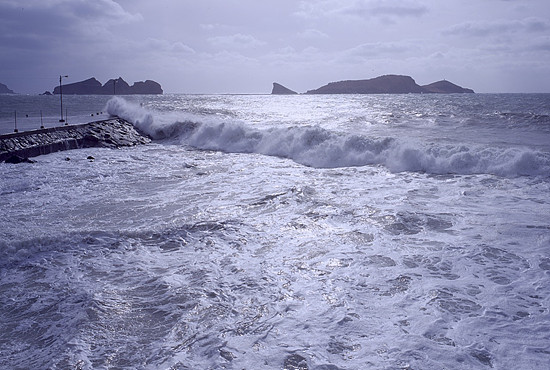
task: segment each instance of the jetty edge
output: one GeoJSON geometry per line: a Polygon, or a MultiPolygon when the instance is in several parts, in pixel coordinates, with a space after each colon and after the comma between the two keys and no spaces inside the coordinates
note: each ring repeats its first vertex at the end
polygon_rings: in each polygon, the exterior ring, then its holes
{"type": "Polygon", "coordinates": [[[118,117],[110,117],[109,119],[80,124],[55,127],[37,130],[6,134],[0,135],[0,162],[16,163],[29,162],[29,158],[66,150],[95,147],[118,148],[151,143],[151,138],[139,132],[130,122],[118,117]]]}

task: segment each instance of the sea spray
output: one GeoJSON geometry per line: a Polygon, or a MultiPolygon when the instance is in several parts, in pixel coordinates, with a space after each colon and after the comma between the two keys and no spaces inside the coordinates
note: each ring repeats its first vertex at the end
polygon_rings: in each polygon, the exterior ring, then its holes
{"type": "Polygon", "coordinates": [[[109,114],[119,116],[132,122],[139,129],[158,140],[167,139],[202,150],[213,150],[231,153],[255,153],[291,159],[303,165],[318,168],[330,168],[375,165],[383,165],[393,172],[411,171],[438,174],[477,174],[484,173],[502,176],[530,176],[547,175],[550,170],[550,154],[522,147],[510,148],[458,142],[453,144],[421,142],[417,139],[409,139],[393,137],[371,137],[328,130],[318,126],[303,126],[258,128],[241,121],[221,118],[214,116],[203,116],[182,112],[153,112],[117,97],[109,101],[106,108],[109,114]]]}
{"type": "Polygon", "coordinates": [[[495,111],[544,113],[549,101],[545,96],[472,95],[465,99],[460,96],[295,96],[291,97],[170,95],[141,97],[125,112],[158,138],[150,144],[123,149],[89,148],[40,156],[34,164],[19,166],[0,164],[0,368],[76,369],[129,368],[256,369],[276,370],[284,368],[333,369],[547,368],[550,361],[550,229],[548,225],[550,180],[543,172],[550,152],[548,130],[538,124],[495,115],[495,111]]]}

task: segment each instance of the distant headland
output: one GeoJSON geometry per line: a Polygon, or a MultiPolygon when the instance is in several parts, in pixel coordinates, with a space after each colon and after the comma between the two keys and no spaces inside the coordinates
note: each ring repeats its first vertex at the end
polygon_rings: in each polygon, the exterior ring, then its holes
{"type": "MultiPolygon", "coordinates": [[[[136,82],[131,86],[120,77],[116,79],[111,79],[102,85],[102,83],[93,77],[86,80],[69,84],[62,85],[62,93],[69,95],[150,95],[159,95],[164,93],[160,84],[151,80],[136,82]]],[[[60,94],[60,87],[56,86],[53,90],[53,94],[60,94]]]]}
{"type": "Polygon", "coordinates": [[[4,84],[0,83],[0,94],[16,94],[4,84]]]}
{"type": "Polygon", "coordinates": [[[272,94],[279,95],[294,95],[298,93],[294,91],[289,89],[282,85],[275,82],[273,84],[272,94]]]}
{"type": "MultiPolygon", "coordinates": [[[[352,80],[332,82],[317,89],[307,91],[306,94],[400,94],[419,93],[417,94],[428,93],[446,94],[455,93],[474,93],[473,89],[464,88],[445,80],[444,80],[421,86],[417,84],[413,78],[409,76],[397,75],[385,75],[374,78],[362,80],[352,80]]],[[[277,83],[274,83],[272,94],[290,94],[295,92],[277,83]]]]}

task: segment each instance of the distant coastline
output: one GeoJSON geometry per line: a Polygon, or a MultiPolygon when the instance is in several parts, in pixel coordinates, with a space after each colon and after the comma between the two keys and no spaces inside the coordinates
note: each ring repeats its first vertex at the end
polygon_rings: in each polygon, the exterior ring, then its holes
{"type": "Polygon", "coordinates": [[[130,86],[125,80],[120,77],[116,79],[111,79],[102,85],[102,83],[93,77],[86,80],[60,86],[56,86],[53,90],[53,94],[56,95],[61,93],[69,95],[152,95],[160,95],[164,93],[161,86],[158,82],[151,80],[136,82],[130,86]]]}
{"type": "Polygon", "coordinates": [[[8,86],[4,84],[0,83],[0,94],[15,94],[15,92],[8,88],[8,86]]]}
{"type": "MultiPolygon", "coordinates": [[[[397,75],[385,75],[370,79],[360,80],[350,80],[333,82],[316,89],[307,91],[305,94],[405,94],[416,93],[420,94],[424,93],[433,94],[468,93],[474,93],[473,89],[465,88],[445,80],[438,81],[430,84],[421,86],[417,84],[413,78],[409,76],[397,75]]],[[[272,93],[276,95],[295,94],[295,92],[278,83],[274,83],[272,93]]]]}
{"type": "MultiPolygon", "coordinates": [[[[425,85],[418,85],[412,77],[403,75],[383,75],[371,79],[353,80],[346,80],[329,83],[316,89],[309,90],[301,94],[408,94],[412,93],[425,94],[469,94],[476,93],[472,89],[463,87],[446,80],[442,80],[425,85]]],[[[54,87],[52,91],[46,91],[39,95],[56,95],[60,94],[71,95],[162,95],[164,91],[159,83],[153,80],[139,81],[130,85],[122,78],[111,79],[103,84],[94,77],[85,80],[54,87]]],[[[273,95],[295,95],[299,93],[286,87],[274,81],[271,93],[273,95]]],[[[0,94],[18,94],[6,86],[0,82],[0,94]]]]}

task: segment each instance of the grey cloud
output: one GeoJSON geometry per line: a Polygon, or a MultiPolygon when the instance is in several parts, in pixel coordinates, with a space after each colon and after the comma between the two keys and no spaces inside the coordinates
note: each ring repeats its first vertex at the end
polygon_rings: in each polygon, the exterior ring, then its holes
{"type": "Polygon", "coordinates": [[[293,13],[293,15],[300,18],[309,19],[315,19],[325,17],[331,14],[337,6],[335,2],[330,0],[313,1],[300,1],[298,4],[298,10],[293,13]]]}
{"type": "Polygon", "coordinates": [[[544,32],[550,29],[550,23],[546,20],[545,20],[538,18],[527,18],[522,22],[525,29],[526,30],[530,32],[544,32]]]}
{"type": "Polygon", "coordinates": [[[394,56],[397,54],[403,54],[412,51],[417,51],[418,47],[414,43],[408,42],[391,42],[383,43],[379,42],[377,43],[365,43],[345,51],[342,55],[346,58],[367,58],[389,56],[394,56]]]}
{"type": "Polygon", "coordinates": [[[533,57],[533,56],[547,64],[546,58],[550,57],[549,52],[550,54],[550,36],[542,36],[540,37],[536,37],[531,39],[520,46],[514,51],[516,56],[519,52],[525,53],[533,57]]]}
{"type": "Polygon", "coordinates": [[[209,43],[216,47],[230,49],[246,49],[253,48],[265,45],[265,42],[258,40],[254,36],[246,34],[242,34],[238,33],[233,35],[212,37],[208,39],[209,43]]]}
{"type": "Polygon", "coordinates": [[[330,37],[325,33],[319,30],[309,28],[311,29],[307,29],[304,31],[299,33],[298,36],[304,39],[325,39],[330,37]]]}
{"type": "Polygon", "coordinates": [[[529,18],[522,20],[503,20],[488,22],[467,22],[455,25],[443,31],[444,34],[449,35],[479,37],[483,37],[495,35],[501,36],[504,34],[509,34],[519,32],[526,32],[530,33],[547,31],[550,27],[550,23],[548,21],[538,18],[529,18]]]}
{"type": "Polygon", "coordinates": [[[539,51],[550,52],[550,37],[545,37],[545,38],[535,41],[531,46],[531,50],[535,51],[539,51]]]}
{"type": "Polygon", "coordinates": [[[428,7],[419,4],[403,1],[396,1],[380,0],[382,1],[365,2],[361,2],[355,7],[350,10],[352,11],[356,11],[361,14],[365,15],[399,17],[409,17],[407,16],[418,17],[428,13],[428,7]]]}
{"type": "Polygon", "coordinates": [[[222,29],[226,28],[226,26],[219,24],[200,24],[200,28],[207,31],[213,31],[217,29],[222,29]]]}
{"type": "Polygon", "coordinates": [[[74,40],[83,41],[79,38],[84,36],[88,39],[95,39],[109,34],[107,30],[110,25],[139,21],[143,18],[138,14],[131,14],[127,12],[117,3],[111,0],[97,0],[93,1],[75,0],[55,0],[43,1],[29,0],[22,6],[21,2],[9,1],[0,3],[0,28],[2,44],[12,41],[18,44],[18,48],[47,48],[74,40]]]}
{"type": "Polygon", "coordinates": [[[399,0],[347,0],[343,1],[327,0],[321,1],[300,1],[299,6],[300,10],[294,14],[304,18],[312,19],[319,18],[330,18],[335,16],[368,18],[375,17],[391,18],[408,17],[418,17],[428,13],[429,9],[425,6],[416,2],[399,0]]]}
{"type": "MultiPolygon", "coordinates": [[[[275,77],[291,81],[293,89],[310,88],[330,80],[365,77],[388,73],[409,74],[429,82],[444,75],[461,75],[467,80],[474,72],[481,76],[499,73],[498,63],[545,63],[550,51],[550,20],[546,15],[550,9],[549,0],[483,0],[446,1],[436,0],[280,0],[276,2],[252,0],[226,1],[209,0],[199,1],[164,0],[157,2],[146,0],[0,0],[0,80],[19,92],[41,92],[51,87],[59,73],[69,74],[72,79],[94,75],[99,79],[122,75],[126,78],[152,78],[162,83],[168,92],[243,92],[262,91],[275,77]]],[[[479,90],[495,91],[488,80],[479,79],[479,90]]],[[[539,78],[537,90],[547,89],[548,79],[539,78]]],[[[513,71],[518,77],[527,72],[522,67],[513,71]]],[[[546,73],[548,67],[538,69],[546,73]]]]}
{"type": "Polygon", "coordinates": [[[52,35],[64,34],[66,27],[66,18],[57,13],[51,14],[40,9],[26,9],[0,5],[0,39],[2,39],[2,45],[11,44],[12,42],[21,48],[39,46],[43,40],[52,35]]]}
{"type": "Polygon", "coordinates": [[[143,20],[142,14],[132,14],[123,9],[118,3],[112,0],[94,0],[93,2],[89,1],[76,1],[74,7],[74,15],[78,17],[88,17],[99,21],[118,24],[143,20]]]}
{"type": "MultiPolygon", "coordinates": [[[[51,87],[49,76],[58,74],[60,70],[72,76],[77,75],[76,71],[87,71],[95,74],[108,64],[113,65],[103,56],[107,54],[123,63],[119,50],[125,47],[129,42],[122,42],[117,33],[119,29],[112,26],[124,25],[141,20],[141,15],[128,13],[116,1],[108,0],[87,1],[83,0],[30,0],[20,1],[0,0],[0,63],[3,67],[3,80],[16,79],[20,85],[40,85],[42,91],[51,87]]],[[[25,89],[18,88],[17,92],[25,89]]]]}
{"type": "Polygon", "coordinates": [[[151,48],[156,52],[174,53],[191,54],[196,54],[195,50],[187,45],[181,42],[172,42],[165,40],[161,40],[153,38],[148,38],[146,41],[147,46],[151,48]]]}
{"type": "Polygon", "coordinates": [[[124,10],[116,1],[110,0],[96,0],[92,1],[78,0],[26,0],[23,4],[19,1],[8,0],[4,0],[0,5],[3,11],[8,11],[17,12],[23,18],[28,16],[39,15],[43,16],[42,21],[47,21],[48,18],[53,17],[63,18],[67,21],[74,20],[79,20],[83,22],[104,22],[108,24],[118,24],[142,20],[144,18],[139,14],[132,14],[124,10]]]}
{"type": "Polygon", "coordinates": [[[532,58],[541,59],[541,57],[550,51],[550,37],[546,36],[541,37],[535,37],[531,39],[515,43],[507,42],[495,42],[491,40],[478,45],[474,48],[469,49],[469,52],[475,55],[488,55],[500,57],[502,59],[512,59],[524,58],[528,59],[532,58]]]}

